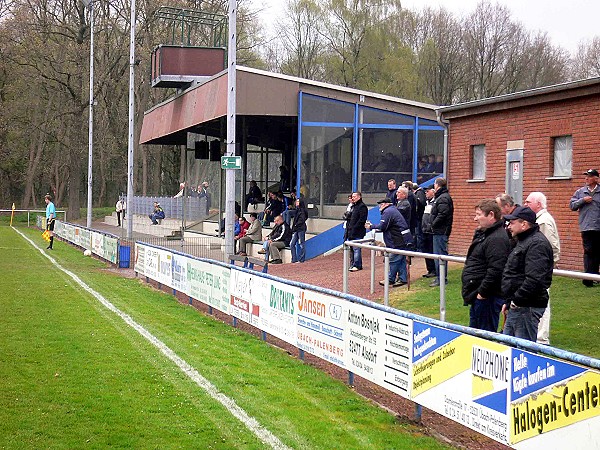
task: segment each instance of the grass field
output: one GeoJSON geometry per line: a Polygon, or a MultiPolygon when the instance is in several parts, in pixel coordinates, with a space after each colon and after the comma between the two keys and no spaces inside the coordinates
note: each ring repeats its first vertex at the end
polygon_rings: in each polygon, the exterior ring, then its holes
{"type": "MultiPolygon", "coordinates": [[[[0,225],[0,440],[0,448],[190,448],[253,449],[267,447],[247,427],[201,389],[119,317],[108,310],[10,228],[0,225]]],[[[447,448],[412,425],[398,423],[393,416],[354,394],[347,386],[251,336],[178,303],[172,296],[152,290],[135,279],[126,279],[106,270],[107,266],[58,241],[51,256],[162,341],[287,446],[293,448],[386,449],[447,448]]],[[[45,247],[38,231],[18,228],[39,245],[45,247]]]]}
{"type": "MultiPolygon", "coordinates": [[[[600,313],[600,288],[585,288],[580,281],[563,277],[554,277],[550,291],[552,317],[551,322],[550,341],[552,346],[600,359],[600,344],[598,337],[600,330],[600,323],[597,318],[600,313]]],[[[407,311],[433,318],[439,319],[439,288],[429,288],[430,279],[423,279],[411,284],[411,290],[390,290],[390,306],[407,311]]],[[[464,306],[461,294],[461,269],[450,269],[449,274],[449,283],[446,287],[446,321],[467,326],[469,322],[469,308],[464,306]]]]}

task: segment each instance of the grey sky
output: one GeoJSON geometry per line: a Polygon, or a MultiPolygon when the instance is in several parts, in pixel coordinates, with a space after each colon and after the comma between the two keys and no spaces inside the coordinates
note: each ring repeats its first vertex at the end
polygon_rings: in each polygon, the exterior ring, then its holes
{"type": "MultiPolygon", "coordinates": [[[[596,0],[499,0],[499,3],[505,5],[511,10],[513,18],[523,23],[528,30],[538,30],[547,31],[554,44],[559,45],[571,52],[575,52],[580,41],[593,39],[596,35],[600,36],[600,28],[597,21],[600,16],[600,1],[596,0]]],[[[402,0],[403,7],[413,9],[428,6],[436,7],[442,5],[447,9],[461,16],[473,11],[479,0],[402,0]]],[[[253,0],[256,7],[263,8],[262,17],[272,24],[283,12],[284,0],[253,0]]]]}

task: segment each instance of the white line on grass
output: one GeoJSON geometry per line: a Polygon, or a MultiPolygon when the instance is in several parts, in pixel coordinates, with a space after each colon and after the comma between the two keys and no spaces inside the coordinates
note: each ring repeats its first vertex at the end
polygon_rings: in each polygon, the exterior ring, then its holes
{"type": "Polygon", "coordinates": [[[210,381],[205,378],[195,369],[173,351],[165,344],[153,335],[141,325],[136,322],[127,314],[121,311],[99,293],[94,290],[73,273],[63,267],[53,258],[46,253],[31,240],[17,229],[12,228],[44,256],[50,260],[52,264],[69,276],[86,291],[89,293],[108,309],[115,313],[165,355],[169,359],[173,362],[191,379],[214,399],[221,403],[231,414],[239,420],[255,435],[263,442],[275,449],[290,449],[282,443],[279,439],[236,404],[234,400],[219,391],[210,381]]]}

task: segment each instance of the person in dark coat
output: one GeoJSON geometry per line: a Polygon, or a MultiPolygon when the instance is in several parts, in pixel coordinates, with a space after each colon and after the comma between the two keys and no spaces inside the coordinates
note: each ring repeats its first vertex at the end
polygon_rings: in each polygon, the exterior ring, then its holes
{"type": "Polygon", "coordinates": [[[510,254],[504,269],[502,279],[502,295],[505,301],[502,311],[506,318],[504,329],[505,334],[536,342],[539,322],[547,306],[549,297],[548,290],[551,284],[554,264],[552,246],[536,224],[536,214],[528,207],[518,207],[510,214],[503,217],[510,221],[509,230],[517,240],[517,244],[510,254]]]}
{"type": "Polygon", "coordinates": [[[423,239],[422,220],[424,213],[425,207],[427,203],[427,197],[426,199],[425,189],[419,186],[414,192],[415,202],[415,227],[416,249],[419,252],[423,252],[423,239]]]}
{"type": "MultiPolygon", "coordinates": [[[[386,198],[378,201],[381,213],[381,219],[379,224],[373,225],[367,222],[365,226],[369,229],[378,230],[383,232],[383,236],[386,247],[394,249],[406,249],[405,235],[410,233],[408,225],[400,212],[392,204],[390,198],[386,198]]],[[[388,281],[390,286],[397,287],[407,284],[407,278],[406,255],[391,254],[389,264],[389,276],[388,281]]],[[[385,285],[386,280],[381,280],[379,285],[385,285]]]]}
{"type": "MultiPolygon", "coordinates": [[[[361,192],[353,192],[351,196],[351,200],[353,204],[346,228],[346,240],[355,240],[364,238],[366,232],[365,225],[368,215],[368,209],[362,200],[362,196],[361,192]]],[[[350,253],[350,266],[349,271],[352,272],[362,270],[362,254],[361,249],[357,247],[353,247],[350,253]]]]}
{"type": "MultiPolygon", "coordinates": [[[[453,201],[448,191],[446,179],[440,177],[435,180],[434,186],[435,192],[431,213],[431,228],[433,236],[433,253],[439,255],[448,255],[447,247],[449,237],[452,231],[453,213],[454,212],[453,201]]],[[[435,259],[436,273],[436,279],[429,285],[432,287],[440,285],[439,260],[435,259]]],[[[447,278],[443,281],[447,283],[447,278]]]]}
{"type": "Polygon", "coordinates": [[[468,250],[466,260],[462,274],[462,295],[465,305],[471,305],[470,312],[470,327],[494,332],[498,331],[499,316],[504,302],[501,295],[501,287],[502,275],[511,247],[509,239],[505,231],[500,209],[498,205],[494,199],[484,199],[476,206],[474,219],[478,224],[471,244],[468,250]]]}
{"type": "Polygon", "coordinates": [[[256,181],[252,180],[251,179],[248,192],[246,196],[246,205],[250,204],[255,205],[259,202],[263,202],[263,197],[261,189],[257,185],[256,181]]]}
{"type": "Polygon", "coordinates": [[[290,243],[292,263],[303,263],[305,260],[306,250],[305,241],[307,226],[306,222],[308,218],[308,212],[305,205],[304,199],[296,199],[296,212],[291,229],[292,235],[290,243]]]}
{"type": "MultiPolygon", "coordinates": [[[[433,233],[431,227],[431,213],[435,192],[432,186],[425,188],[425,193],[426,199],[421,222],[422,234],[422,245],[421,252],[432,254],[433,252],[433,233]]],[[[429,258],[425,258],[427,273],[422,276],[426,278],[432,278],[436,277],[436,268],[434,259],[429,258]]]]}

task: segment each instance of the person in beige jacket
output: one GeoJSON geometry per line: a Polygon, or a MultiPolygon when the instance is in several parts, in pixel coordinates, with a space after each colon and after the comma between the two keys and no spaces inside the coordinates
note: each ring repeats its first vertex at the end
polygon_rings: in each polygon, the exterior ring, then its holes
{"type": "Polygon", "coordinates": [[[261,222],[257,218],[257,213],[250,213],[249,218],[250,225],[243,236],[241,234],[235,238],[239,243],[239,250],[238,255],[245,256],[247,255],[246,250],[246,244],[251,243],[254,241],[262,241],[262,226],[261,222]]]}
{"type": "MultiPolygon", "coordinates": [[[[527,206],[536,213],[536,222],[539,226],[540,230],[548,240],[550,242],[553,252],[554,267],[556,268],[560,257],[560,241],[557,227],[554,219],[547,210],[547,200],[545,195],[540,192],[532,192],[527,197],[523,206],[527,206]]],[[[550,298],[547,307],[539,323],[538,329],[537,342],[543,344],[549,345],[550,317],[550,298]]]]}

